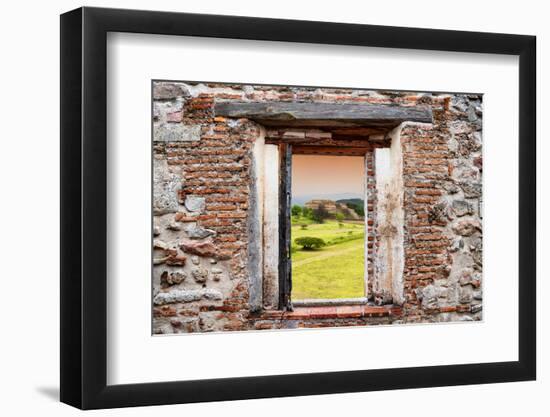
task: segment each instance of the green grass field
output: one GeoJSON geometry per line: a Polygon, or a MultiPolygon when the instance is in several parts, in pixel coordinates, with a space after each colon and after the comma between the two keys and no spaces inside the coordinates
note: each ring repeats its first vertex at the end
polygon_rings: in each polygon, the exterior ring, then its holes
{"type": "Polygon", "coordinates": [[[291,232],[292,246],[292,295],[294,300],[305,299],[321,299],[354,298],[364,296],[364,224],[343,223],[341,228],[336,221],[328,221],[322,224],[309,224],[305,230],[299,225],[301,219],[293,219],[293,224],[291,232]],[[295,239],[303,236],[316,237],[323,239],[328,245],[320,249],[305,251],[294,243],[295,239]]]}

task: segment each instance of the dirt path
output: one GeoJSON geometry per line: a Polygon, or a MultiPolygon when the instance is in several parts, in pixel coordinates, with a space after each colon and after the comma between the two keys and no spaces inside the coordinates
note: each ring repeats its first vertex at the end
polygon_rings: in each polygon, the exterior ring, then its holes
{"type": "Polygon", "coordinates": [[[336,256],[342,255],[356,250],[359,248],[363,248],[363,240],[359,240],[357,245],[352,246],[345,249],[331,251],[322,253],[317,256],[309,258],[299,261],[292,262],[292,267],[296,267],[308,264],[314,262],[329,258],[336,256]]]}

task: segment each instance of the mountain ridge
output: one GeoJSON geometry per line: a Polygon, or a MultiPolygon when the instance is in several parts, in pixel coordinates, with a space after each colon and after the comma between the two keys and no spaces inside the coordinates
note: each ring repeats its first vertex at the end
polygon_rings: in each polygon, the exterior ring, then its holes
{"type": "Polygon", "coordinates": [[[362,201],[363,199],[361,195],[357,193],[330,193],[328,194],[307,194],[296,196],[292,195],[291,202],[292,205],[296,204],[302,206],[307,202],[311,200],[331,200],[338,203],[338,200],[346,200],[359,199],[362,201]]]}

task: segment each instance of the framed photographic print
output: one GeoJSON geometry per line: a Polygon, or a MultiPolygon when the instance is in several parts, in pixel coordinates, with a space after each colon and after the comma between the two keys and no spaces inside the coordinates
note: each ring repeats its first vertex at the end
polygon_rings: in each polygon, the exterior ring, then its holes
{"type": "Polygon", "coordinates": [[[536,374],[535,329],[535,38],[530,36],[128,10],[83,8],[61,15],[61,207],[61,401],[85,409],[533,380],[536,374]]]}

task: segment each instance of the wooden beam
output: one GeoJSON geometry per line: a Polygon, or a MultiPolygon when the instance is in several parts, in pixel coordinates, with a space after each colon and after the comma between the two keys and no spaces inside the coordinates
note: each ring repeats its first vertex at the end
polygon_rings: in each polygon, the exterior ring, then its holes
{"type": "Polygon", "coordinates": [[[370,148],[366,147],[347,147],[325,146],[305,146],[293,145],[293,154],[312,155],[334,155],[357,156],[363,156],[367,153],[370,148]]]}
{"type": "Polygon", "coordinates": [[[351,136],[356,137],[361,137],[384,134],[389,130],[387,128],[373,127],[357,127],[355,128],[335,128],[331,129],[332,136],[336,136],[349,137],[351,136]]]}
{"type": "Polygon", "coordinates": [[[234,118],[245,118],[257,121],[267,126],[287,126],[346,127],[379,126],[389,127],[396,126],[400,123],[406,121],[432,123],[432,112],[429,106],[407,106],[391,105],[357,104],[309,103],[281,102],[256,103],[248,102],[222,102],[215,104],[215,115],[234,118]]]}
{"type": "Polygon", "coordinates": [[[325,140],[329,140],[333,137],[331,133],[313,129],[305,130],[279,129],[281,130],[267,130],[265,137],[266,142],[270,141],[280,143],[311,143],[325,140]]]}
{"type": "Polygon", "coordinates": [[[280,178],[279,189],[279,309],[284,310],[292,310],[291,297],[291,288],[292,284],[291,277],[292,272],[291,265],[290,241],[291,237],[291,216],[290,212],[291,196],[292,145],[283,143],[279,145],[280,178]]]}

